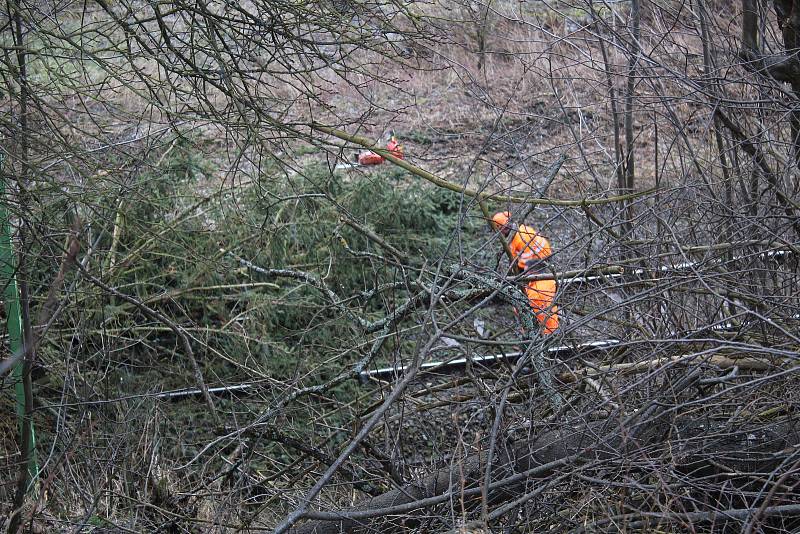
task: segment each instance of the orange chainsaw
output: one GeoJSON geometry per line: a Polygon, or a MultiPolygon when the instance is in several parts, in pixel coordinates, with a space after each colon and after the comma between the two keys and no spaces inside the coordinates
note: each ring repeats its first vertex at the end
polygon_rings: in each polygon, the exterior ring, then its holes
{"type": "MultiPolygon", "coordinates": [[[[354,155],[355,163],[343,163],[336,166],[337,169],[342,168],[349,168],[361,166],[366,166],[379,165],[385,162],[385,158],[379,154],[370,150],[365,150],[354,155]]],[[[404,149],[393,133],[390,133],[388,141],[386,145],[386,150],[393,156],[399,159],[404,159],[404,149]]]]}

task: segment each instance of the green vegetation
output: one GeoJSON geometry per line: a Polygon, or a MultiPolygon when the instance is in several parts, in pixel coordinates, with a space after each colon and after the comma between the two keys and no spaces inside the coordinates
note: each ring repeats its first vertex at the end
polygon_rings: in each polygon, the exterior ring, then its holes
{"type": "MultiPolygon", "coordinates": [[[[341,314],[316,288],[291,280],[266,276],[244,266],[220,249],[228,250],[258,266],[303,271],[321,279],[338,295],[352,295],[401,278],[398,269],[373,259],[388,252],[343,221],[347,219],[371,231],[409,258],[437,259],[446,254],[457,255],[453,237],[478,239],[483,226],[481,218],[461,218],[458,196],[422,183],[391,164],[368,171],[330,172],[324,165],[311,164],[288,180],[265,167],[256,181],[227,190],[211,184],[217,170],[213,160],[186,139],[178,139],[160,161],[136,176],[124,193],[109,189],[92,192],[90,209],[109,224],[102,228],[98,248],[107,254],[96,259],[103,267],[104,279],[172,318],[188,330],[210,386],[269,377],[315,383],[335,376],[366,352],[353,322],[341,320],[341,314]]],[[[87,373],[111,387],[120,386],[119,395],[146,390],[156,384],[163,389],[195,386],[187,366],[173,365],[185,355],[170,329],[147,318],[135,306],[97,291],[80,297],[83,323],[89,334],[83,341],[89,363],[99,367],[87,373]],[[116,355],[109,368],[101,355],[110,353],[116,355]]],[[[346,306],[368,320],[381,319],[388,311],[381,297],[347,301],[346,306]]],[[[358,394],[355,382],[342,383],[328,392],[335,401],[349,403],[358,394]]],[[[42,356],[53,368],[63,364],[57,345],[46,345],[42,356]]],[[[53,254],[38,283],[46,284],[57,265],[53,254]]],[[[399,303],[410,294],[400,286],[391,295],[399,303]]],[[[48,378],[54,391],[62,387],[55,373],[48,378]]],[[[391,351],[396,340],[388,341],[384,350],[391,351]]]]}

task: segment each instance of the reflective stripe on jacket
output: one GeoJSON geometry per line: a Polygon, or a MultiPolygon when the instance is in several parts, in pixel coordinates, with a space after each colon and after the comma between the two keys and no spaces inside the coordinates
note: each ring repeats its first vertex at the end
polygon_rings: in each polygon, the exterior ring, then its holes
{"type": "Polygon", "coordinates": [[[552,250],[549,241],[540,235],[531,227],[524,225],[520,225],[514,235],[509,246],[511,251],[517,259],[517,264],[520,269],[525,270],[530,267],[533,267],[536,262],[546,259],[552,254],[552,250]]]}

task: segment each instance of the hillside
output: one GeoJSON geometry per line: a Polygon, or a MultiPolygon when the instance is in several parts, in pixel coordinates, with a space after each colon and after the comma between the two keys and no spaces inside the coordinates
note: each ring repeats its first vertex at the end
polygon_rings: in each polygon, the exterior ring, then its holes
{"type": "Polygon", "coordinates": [[[0,527],[9,532],[729,532],[789,532],[800,528],[800,429],[797,424],[800,212],[800,73],[791,7],[783,3],[611,2],[417,2],[252,0],[247,2],[15,2],[2,7],[2,130],[4,323],[6,327],[0,368],[0,527]],[[385,158],[379,166],[352,165],[368,149],[385,158]],[[402,145],[402,159],[385,149],[392,134],[402,145]],[[492,226],[491,215],[506,210],[511,220],[492,226]]]}

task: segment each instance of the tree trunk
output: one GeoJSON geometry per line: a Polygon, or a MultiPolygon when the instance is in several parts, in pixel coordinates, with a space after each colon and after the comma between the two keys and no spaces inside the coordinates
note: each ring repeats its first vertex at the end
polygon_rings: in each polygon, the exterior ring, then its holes
{"type": "MultiPolygon", "coordinates": [[[[698,421],[682,424],[679,440],[667,440],[671,425],[666,425],[657,417],[634,428],[634,432],[624,432],[608,420],[589,424],[572,432],[554,431],[544,433],[532,441],[524,440],[515,442],[508,448],[512,453],[498,456],[493,467],[493,482],[486,491],[490,505],[507,501],[531,491],[533,479],[547,477],[563,466],[591,461],[620,462],[629,453],[662,443],[665,447],[659,448],[664,464],[676,465],[680,472],[693,477],[709,477],[730,468],[741,474],[771,471],[785,459],[779,452],[800,443],[800,428],[796,422],[786,421],[760,427],[751,426],[733,431],[724,425],[698,421]],[[643,429],[637,438],[635,428],[643,429]]],[[[367,500],[348,509],[332,512],[306,514],[315,519],[290,530],[294,534],[333,534],[343,532],[383,532],[413,528],[424,516],[421,512],[438,504],[461,499],[474,507],[479,504],[485,456],[479,453],[417,481],[367,500]]]]}

